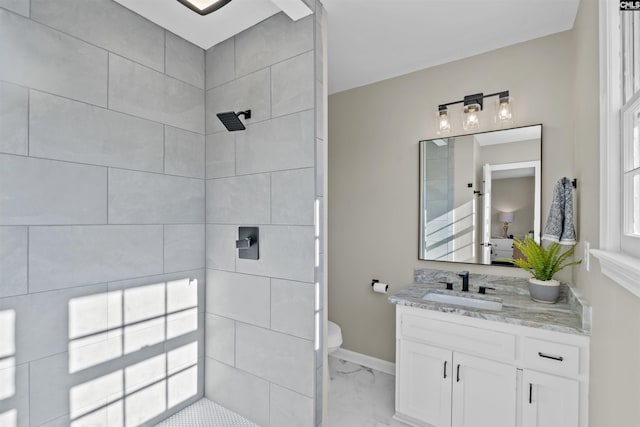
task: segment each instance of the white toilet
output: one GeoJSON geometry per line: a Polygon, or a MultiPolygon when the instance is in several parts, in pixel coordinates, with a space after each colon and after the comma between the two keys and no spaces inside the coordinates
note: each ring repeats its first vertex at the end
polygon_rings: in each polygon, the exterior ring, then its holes
{"type": "Polygon", "coordinates": [[[333,322],[329,321],[328,320],[327,342],[328,352],[329,354],[333,353],[340,348],[343,341],[342,336],[341,330],[340,326],[333,322]]]}

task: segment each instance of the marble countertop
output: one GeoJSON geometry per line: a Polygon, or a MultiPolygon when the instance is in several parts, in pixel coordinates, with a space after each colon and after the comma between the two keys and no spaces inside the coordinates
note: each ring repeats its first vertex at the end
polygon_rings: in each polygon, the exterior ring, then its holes
{"type": "Polygon", "coordinates": [[[394,304],[413,307],[500,322],[561,332],[583,335],[591,335],[591,308],[574,288],[562,283],[558,301],[554,304],[544,304],[533,301],[530,297],[528,289],[528,279],[500,276],[470,274],[470,292],[460,292],[461,280],[455,272],[425,269],[418,269],[415,276],[416,282],[397,293],[390,296],[389,301],[394,304]],[[472,298],[501,299],[503,306],[501,311],[486,310],[457,305],[428,301],[421,298],[431,290],[472,298]],[[486,286],[496,288],[496,290],[487,290],[487,295],[478,295],[478,286],[486,286]],[[454,282],[454,291],[446,291],[442,281],[454,282]]]}

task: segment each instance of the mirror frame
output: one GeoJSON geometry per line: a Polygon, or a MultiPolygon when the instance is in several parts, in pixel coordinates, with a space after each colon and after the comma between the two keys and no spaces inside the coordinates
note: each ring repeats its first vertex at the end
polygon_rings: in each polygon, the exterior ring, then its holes
{"type": "MultiPolygon", "coordinates": [[[[469,262],[428,259],[423,258],[423,247],[422,236],[424,232],[424,217],[425,213],[424,206],[424,181],[425,165],[422,158],[421,146],[421,142],[439,139],[437,136],[429,139],[421,139],[418,144],[419,176],[419,199],[418,256],[418,261],[438,262],[452,264],[462,264],[480,266],[514,268],[510,265],[473,263],[469,262]]],[[[540,211],[537,213],[540,220],[540,230],[542,230],[542,193],[543,164],[542,160],[543,156],[543,123],[535,123],[533,124],[503,128],[472,133],[467,133],[443,136],[443,138],[454,138],[517,129],[540,126],[540,179],[541,183],[540,188],[540,211]]],[[[541,236],[535,236],[539,242],[541,236]]]]}

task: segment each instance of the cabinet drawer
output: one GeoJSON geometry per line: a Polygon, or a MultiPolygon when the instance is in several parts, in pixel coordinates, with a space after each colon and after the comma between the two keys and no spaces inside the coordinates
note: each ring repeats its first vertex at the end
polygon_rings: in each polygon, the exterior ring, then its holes
{"type": "Polygon", "coordinates": [[[579,366],[580,348],[574,346],[552,342],[530,338],[525,338],[523,345],[523,357],[525,365],[529,368],[547,372],[555,373],[571,377],[577,377],[579,373],[579,366]]]}
{"type": "Polygon", "coordinates": [[[513,240],[509,239],[492,239],[491,242],[493,248],[499,250],[512,250],[513,248],[513,240]]]}
{"type": "Polygon", "coordinates": [[[401,322],[401,334],[405,337],[450,349],[463,351],[469,354],[485,356],[504,361],[515,361],[515,354],[516,338],[512,335],[469,326],[429,319],[409,314],[403,314],[401,322]]]}

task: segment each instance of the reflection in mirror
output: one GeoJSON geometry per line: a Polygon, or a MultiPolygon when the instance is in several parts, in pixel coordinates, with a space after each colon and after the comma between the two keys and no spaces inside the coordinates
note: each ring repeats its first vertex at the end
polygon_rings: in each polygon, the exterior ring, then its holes
{"type": "Polygon", "coordinates": [[[523,256],[513,248],[513,239],[530,236],[539,242],[541,205],[541,171],[542,125],[531,126],[431,140],[420,141],[420,242],[419,259],[482,264],[512,265],[499,260],[502,258],[515,258],[523,256]]]}

